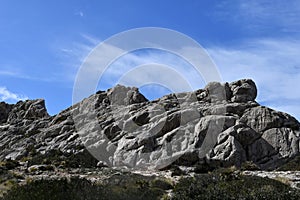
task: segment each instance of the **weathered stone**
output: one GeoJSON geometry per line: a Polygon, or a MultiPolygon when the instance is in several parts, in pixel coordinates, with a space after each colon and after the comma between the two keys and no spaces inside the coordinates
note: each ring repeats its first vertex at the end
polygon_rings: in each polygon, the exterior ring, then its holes
{"type": "Polygon", "coordinates": [[[139,94],[138,88],[132,87],[134,88],[127,87],[120,85],[118,85],[108,91],[107,95],[112,105],[125,105],[125,106],[136,103],[140,103],[148,101],[140,92],[139,94]]]}
{"type": "Polygon", "coordinates": [[[234,102],[243,102],[254,101],[257,95],[257,89],[255,83],[250,79],[244,79],[236,81],[232,83],[231,82],[229,86],[232,92],[232,96],[231,101],[234,102]]]}
{"type": "Polygon", "coordinates": [[[242,163],[248,159],[246,153],[246,149],[248,149],[248,146],[252,144],[262,136],[244,124],[239,124],[230,127],[223,132],[219,134],[216,145],[212,149],[208,155],[208,160],[217,160],[222,162],[222,165],[228,166],[232,165],[241,166],[242,163]]]}
{"type": "Polygon", "coordinates": [[[149,117],[149,113],[147,112],[142,112],[144,113],[140,113],[134,117],[133,116],[133,120],[137,125],[141,126],[148,123],[150,119],[149,117]]]}
{"type": "Polygon", "coordinates": [[[253,102],[251,103],[232,103],[222,104],[218,104],[214,106],[210,106],[206,107],[203,111],[203,115],[233,115],[239,117],[240,117],[244,114],[245,110],[254,107],[258,106],[260,105],[254,102],[253,102]]]}
{"type": "Polygon", "coordinates": [[[240,167],[243,162],[246,161],[246,153],[242,146],[237,140],[236,138],[230,135],[226,135],[225,139],[224,137],[225,136],[221,135],[218,139],[217,145],[212,149],[208,155],[208,159],[211,160],[216,160],[221,162],[224,167],[232,166],[234,165],[240,167]]]}
{"type": "Polygon", "coordinates": [[[8,118],[8,122],[11,123],[15,123],[24,119],[28,119],[35,120],[39,119],[48,118],[49,116],[49,114],[47,112],[44,99],[39,99],[35,100],[32,100],[20,101],[16,104],[12,107],[14,108],[10,111],[8,118]]]}
{"type": "Polygon", "coordinates": [[[168,95],[153,101],[148,101],[137,89],[119,85],[107,91],[100,91],[56,115],[51,117],[47,114],[44,99],[21,101],[13,105],[0,102],[0,160],[11,159],[20,161],[27,160],[35,164],[42,164],[46,160],[48,164],[59,166],[85,167],[122,166],[141,169],[163,169],[173,164],[180,166],[190,166],[207,159],[207,164],[212,169],[216,162],[222,166],[239,165],[246,161],[252,162],[262,168],[274,168],[299,153],[300,124],[296,119],[287,114],[264,107],[254,101],[257,93],[255,83],[250,80],[240,80],[230,84],[210,83],[203,89],[195,91],[168,95]]]}
{"type": "Polygon", "coordinates": [[[262,138],[276,150],[279,154],[279,156],[284,157],[291,157],[299,153],[300,137],[300,132],[296,132],[289,128],[288,128],[282,127],[284,128],[273,128],[268,130],[263,133],[262,138]]]}
{"type": "Polygon", "coordinates": [[[224,116],[210,115],[212,116],[207,116],[200,119],[200,121],[196,124],[194,133],[196,137],[196,148],[200,148],[199,153],[199,157],[201,158],[205,157],[208,152],[217,144],[217,139],[220,133],[227,129],[228,128],[234,125],[236,121],[236,118],[228,116],[224,116]]]}
{"type": "Polygon", "coordinates": [[[243,124],[239,124],[237,125],[232,127],[228,130],[233,129],[230,133],[230,135],[234,136],[240,143],[244,148],[251,144],[255,141],[261,137],[262,136],[251,128],[243,124]]]}
{"type": "Polygon", "coordinates": [[[267,130],[273,128],[279,128],[284,127],[291,128],[294,130],[299,130],[299,122],[294,118],[287,114],[273,110],[269,108],[262,106],[258,106],[250,109],[245,112],[241,118],[240,121],[246,124],[250,127],[257,131],[257,132],[262,133],[267,130]]]}
{"type": "Polygon", "coordinates": [[[252,161],[257,164],[261,167],[263,168],[264,164],[267,168],[274,167],[274,163],[279,159],[278,153],[267,141],[262,138],[261,138],[257,140],[252,144],[248,146],[246,154],[247,154],[248,160],[252,161]]]}
{"type": "Polygon", "coordinates": [[[231,96],[230,91],[228,84],[226,84],[222,85],[221,83],[217,82],[210,82],[204,89],[206,92],[207,90],[207,97],[206,97],[209,101],[214,102],[226,100],[228,100],[230,97],[231,96]]]}

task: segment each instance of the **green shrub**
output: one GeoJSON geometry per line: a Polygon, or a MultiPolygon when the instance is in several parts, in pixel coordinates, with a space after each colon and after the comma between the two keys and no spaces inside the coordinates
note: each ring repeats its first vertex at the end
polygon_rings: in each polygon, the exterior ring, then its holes
{"type": "Polygon", "coordinates": [[[221,174],[220,171],[209,174],[203,174],[197,175],[192,178],[184,178],[175,186],[173,199],[183,200],[188,199],[246,199],[300,199],[300,192],[280,182],[270,179],[252,176],[245,176],[238,174],[235,172],[230,173],[230,169],[221,174]]]}
{"type": "Polygon", "coordinates": [[[172,185],[171,181],[170,181],[166,179],[156,178],[150,182],[150,186],[154,188],[159,188],[165,190],[173,189],[173,185],[172,185]]]}
{"type": "MultiPolygon", "coordinates": [[[[70,199],[78,200],[85,199],[85,197],[89,191],[84,191],[88,189],[94,192],[96,191],[91,183],[83,179],[73,179],[69,182],[65,179],[59,180],[49,180],[27,181],[27,184],[22,186],[15,186],[4,196],[3,200],[61,200],[59,199],[72,200],[70,199]]],[[[88,199],[93,199],[92,197],[88,199]]],[[[97,193],[94,194],[97,195],[97,193]]]]}
{"type": "Polygon", "coordinates": [[[4,167],[3,168],[8,170],[13,169],[19,166],[20,165],[19,162],[14,160],[8,159],[9,160],[1,161],[0,163],[0,167],[4,167]]]}
{"type": "Polygon", "coordinates": [[[242,171],[247,171],[245,170],[251,171],[260,170],[260,169],[256,164],[251,161],[245,161],[247,162],[243,162],[240,169],[242,171]]]}
{"type": "Polygon", "coordinates": [[[155,182],[153,177],[144,177],[131,174],[131,175],[121,174],[123,175],[110,177],[106,182],[101,183],[93,183],[85,179],[76,177],[69,180],[64,178],[59,180],[34,180],[30,179],[26,181],[26,184],[19,186],[13,186],[12,189],[0,200],[97,200],[102,199],[117,200],[122,199],[127,200],[134,200],[138,199],[145,200],[161,199],[165,192],[162,188],[152,185],[155,182]]]}

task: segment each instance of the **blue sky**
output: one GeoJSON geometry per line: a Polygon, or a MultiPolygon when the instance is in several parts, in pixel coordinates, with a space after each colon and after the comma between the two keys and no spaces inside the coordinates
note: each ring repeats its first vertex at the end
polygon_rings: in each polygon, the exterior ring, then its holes
{"type": "MultiPolygon", "coordinates": [[[[179,0],[147,1],[129,0],[125,1],[69,0],[62,1],[54,0],[50,1],[34,0],[23,1],[7,0],[0,0],[0,99],[12,103],[22,99],[45,98],[47,107],[50,114],[55,114],[68,107],[72,104],[72,91],[76,74],[83,60],[97,44],[115,34],[129,29],[143,27],[160,27],[172,29],[186,34],[201,44],[208,52],[216,64],[224,81],[232,81],[242,78],[251,78],[255,80],[259,89],[258,102],[276,109],[290,113],[300,119],[300,54],[300,1],[294,0],[288,1],[276,0],[272,1],[258,0],[217,0],[201,1],[193,0],[183,1],[179,0]]],[[[144,61],[139,63],[164,60],[174,61],[174,57],[163,52],[155,51],[150,51],[142,53],[136,52],[126,58],[118,60],[119,65],[124,65],[131,59],[131,66],[138,59],[144,61]]],[[[190,79],[194,82],[196,86],[202,87],[206,84],[190,75],[190,79]]],[[[157,90],[155,96],[159,96],[167,90],[157,90]]],[[[114,83],[106,82],[107,87],[114,83]]]]}

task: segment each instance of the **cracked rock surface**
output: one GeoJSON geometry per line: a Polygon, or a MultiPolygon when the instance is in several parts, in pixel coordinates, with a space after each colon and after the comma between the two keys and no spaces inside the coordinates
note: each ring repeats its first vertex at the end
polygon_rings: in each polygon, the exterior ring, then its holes
{"type": "Polygon", "coordinates": [[[181,166],[190,166],[202,164],[213,166],[240,166],[247,161],[252,162],[261,169],[274,169],[278,167],[299,154],[300,124],[296,119],[288,114],[273,110],[261,105],[255,101],[257,90],[255,83],[249,79],[244,79],[229,83],[209,83],[205,88],[190,92],[167,95],[152,101],[147,100],[137,89],[119,85],[106,91],[100,91],[54,116],[50,116],[47,112],[44,100],[40,99],[34,100],[21,101],[15,104],[0,103],[0,160],[16,160],[20,164],[29,167],[33,165],[48,164],[64,167],[96,167],[111,166],[144,169],[162,169],[174,164],[181,166]]]}

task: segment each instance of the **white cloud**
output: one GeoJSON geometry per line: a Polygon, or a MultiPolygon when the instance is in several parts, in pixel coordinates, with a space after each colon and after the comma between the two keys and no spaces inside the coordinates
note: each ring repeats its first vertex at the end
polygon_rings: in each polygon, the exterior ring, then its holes
{"type": "MultiPolygon", "coordinates": [[[[257,99],[259,103],[273,108],[279,110],[290,113],[300,119],[299,106],[300,108],[300,90],[297,88],[300,84],[300,58],[299,54],[300,44],[300,40],[283,39],[262,39],[248,40],[240,44],[233,47],[225,47],[219,46],[211,47],[207,49],[220,71],[223,80],[229,82],[244,78],[252,78],[257,84],[259,93],[257,99]]],[[[187,63],[179,57],[162,51],[155,51],[151,50],[149,51],[137,52],[125,55],[116,60],[105,72],[99,84],[101,89],[106,89],[114,86],[123,75],[136,67],[144,64],[155,63],[166,65],[172,67],[182,75],[185,79],[189,81],[193,89],[202,88],[205,84],[203,78],[187,63]]],[[[87,36],[85,37],[89,44],[84,44],[78,45],[77,53],[83,62],[85,56],[96,46],[98,40],[93,37],[87,36]]],[[[97,66],[97,59],[89,64],[97,66]]],[[[144,77],[140,76],[138,81],[142,82],[144,77]]],[[[164,74],[158,74],[158,76],[164,76],[164,74]]]]}
{"type": "MultiPolygon", "coordinates": [[[[149,77],[151,77],[152,82],[159,84],[163,77],[169,77],[168,81],[170,88],[172,85],[180,85],[178,84],[179,79],[170,76],[176,71],[177,74],[180,75],[181,80],[183,80],[191,86],[191,90],[194,90],[205,85],[204,79],[194,67],[180,57],[167,52],[159,50],[147,49],[149,50],[142,50],[132,53],[127,54],[121,57],[109,66],[102,77],[99,86],[103,85],[107,87],[111,87],[118,83],[119,79],[131,70],[135,70],[134,72],[144,73],[144,75],[139,74],[131,75],[134,80],[129,81],[132,82],[141,83],[149,81],[149,77]],[[170,67],[169,69],[161,67],[162,71],[159,72],[154,66],[158,64],[170,67]],[[137,69],[142,66],[143,66],[142,71],[137,69]],[[142,65],[151,64],[147,66],[142,65]],[[151,69],[153,71],[148,71],[151,69]],[[144,77],[148,77],[147,79],[144,77]]],[[[181,87],[178,86],[179,91],[181,87]]]]}
{"type": "Polygon", "coordinates": [[[86,38],[86,42],[87,41],[94,47],[100,43],[102,41],[97,38],[93,36],[86,34],[81,34],[81,35],[85,40],[86,38]]]}
{"type": "Polygon", "coordinates": [[[297,0],[284,1],[280,0],[275,0],[271,1],[265,0],[253,0],[251,1],[242,1],[239,6],[240,12],[240,14],[244,16],[245,17],[254,19],[262,21],[263,24],[264,20],[268,22],[273,21],[273,23],[277,23],[283,26],[298,25],[300,25],[299,18],[300,6],[300,2],[297,0]]]}
{"type": "Polygon", "coordinates": [[[84,15],[83,11],[79,11],[75,12],[75,15],[79,15],[77,16],[83,17],[84,15]]]}
{"type": "Polygon", "coordinates": [[[239,46],[230,48],[222,47],[211,47],[208,51],[214,60],[218,67],[224,80],[227,81],[232,81],[243,78],[252,78],[257,84],[259,91],[258,101],[267,106],[270,106],[279,110],[291,113],[300,119],[299,106],[300,108],[300,90],[297,88],[300,84],[300,59],[299,55],[300,44],[300,40],[295,40],[283,39],[279,40],[271,39],[261,39],[249,41],[239,46]]]}
{"type": "Polygon", "coordinates": [[[14,71],[4,70],[0,70],[0,75],[5,76],[17,76],[17,73],[13,72],[14,71]]]}
{"type": "MultiPolygon", "coordinates": [[[[108,45],[102,45],[103,48],[97,49],[99,48],[94,49],[94,53],[90,55],[89,59],[84,61],[80,72],[80,76],[76,76],[76,83],[80,81],[80,84],[76,84],[77,91],[80,90],[75,99],[79,100],[86,96],[90,95],[91,89],[86,89],[90,85],[95,85],[99,80],[98,89],[105,90],[114,86],[120,81],[124,84],[133,86],[133,83],[139,83],[139,86],[143,85],[142,83],[146,84],[153,83],[161,84],[160,81],[162,76],[166,78],[169,74],[169,79],[170,86],[178,84],[178,79],[171,78],[170,74],[177,70],[179,74],[189,82],[193,83],[193,89],[198,88],[200,84],[203,84],[200,74],[190,65],[188,63],[177,56],[163,51],[150,49],[137,51],[123,55],[124,51],[116,47],[108,45]],[[175,69],[169,73],[156,71],[149,71],[145,65],[142,71],[143,77],[140,73],[142,70],[137,70],[138,66],[151,63],[165,64],[175,69]],[[131,71],[130,78],[125,80],[127,81],[121,80],[124,75],[131,71]],[[85,88],[79,89],[80,85],[81,85],[85,88]],[[118,54],[123,56],[118,58],[118,54]],[[107,60],[112,63],[106,63],[107,60]],[[130,70],[136,69],[134,72],[130,70]],[[148,77],[147,81],[144,77],[148,77]],[[107,66],[107,69],[102,68],[107,66]],[[139,74],[135,74],[139,71],[139,74]]],[[[91,48],[87,48],[84,44],[81,49],[93,49],[91,48]]],[[[152,67],[148,66],[148,68],[155,69],[152,67]]]]}
{"type": "Polygon", "coordinates": [[[286,32],[299,32],[300,20],[299,22],[300,12],[300,1],[296,0],[283,1],[281,0],[250,0],[246,1],[242,0],[226,0],[219,3],[216,13],[220,18],[222,20],[232,20],[236,23],[242,24],[243,26],[252,30],[256,28],[263,30],[271,28],[275,28],[279,31],[286,32]]]}
{"type": "MultiPolygon", "coordinates": [[[[63,81],[61,77],[51,76],[41,76],[39,77],[30,75],[25,72],[20,68],[13,66],[11,66],[12,69],[4,69],[0,70],[0,76],[8,77],[12,77],[14,78],[30,80],[35,81],[52,82],[61,82],[63,81]]],[[[6,68],[8,68],[7,66],[6,68]]]]}
{"type": "Polygon", "coordinates": [[[13,103],[17,101],[24,100],[28,99],[29,98],[23,95],[17,94],[10,91],[5,87],[0,87],[0,101],[5,101],[11,103],[13,103]]]}
{"type": "Polygon", "coordinates": [[[65,43],[63,42],[59,44],[54,47],[57,52],[57,56],[61,59],[59,61],[61,65],[62,66],[63,66],[62,70],[57,73],[57,74],[59,78],[56,80],[67,82],[71,86],[73,83],[75,79],[77,72],[87,56],[96,46],[101,41],[96,38],[87,34],[81,34],[81,38],[80,41],[75,41],[77,42],[72,41],[71,43],[65,43]]]}

